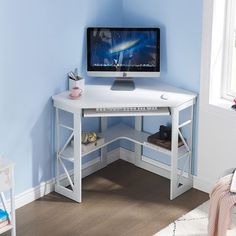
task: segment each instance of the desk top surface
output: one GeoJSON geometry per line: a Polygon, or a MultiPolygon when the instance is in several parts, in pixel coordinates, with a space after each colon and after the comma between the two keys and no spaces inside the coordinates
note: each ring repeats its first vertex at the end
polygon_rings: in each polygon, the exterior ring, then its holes
{"type": "Polygon", "coordinates": [[[69,95],[70,91],[63,92],[52,97],[54,102],[54,106],[59,107],[63,106],[64,108],[67,107],[71,110],[79,108],[98,108],[121,107],[148,107],[152,106],[165,107],[176,107],[181,105],[196,98],[197,94],[192,92],[168,85],[164,83],[159,82],[155,80],[143,81],[141,79],[135,82],[136,89],[133,91],[111,91],[111,84],[86,84],[84,91],[82,95],[78,100],[74,100],[70,99],[69,95]]]}

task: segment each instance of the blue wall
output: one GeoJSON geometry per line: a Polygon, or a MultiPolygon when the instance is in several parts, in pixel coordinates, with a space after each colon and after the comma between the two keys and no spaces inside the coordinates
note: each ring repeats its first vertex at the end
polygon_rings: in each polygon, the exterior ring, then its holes
{"type": "Polygon", "coordinates": [[[201,40],[202,0],[180,0],[176,1],[170,0],[123,0],[123,24],[126,26],[161,27],[161,79],[166,82],[176,86],[198,92],[200,85],[200,64],[201,40]]]}
{"type": "MultiPolygon", "coordinates": [[[[109,0],[73,0],[69,1],[63,0],[54,1],[40,0],[31,1],[27,0],[0,0],[0,122],[0,154],[3,154],[16,162],[16,192],[19,193],[37,185],[41,182],[51,179],[54,175],[53,128],[53,112],[51,95],[67,89],[66,73],[77,66],[80,74],[90,80],[86,76],[85,61],[86,57],[85,42],[85,27],[98,25],[105,26],[161,26],[161,54],[162,58],[161,73],[161,79],[171,84],[199,92],[200,60],[201,28],[202,0],[181,0],[177,1],[169,0],[125,0],[121,1],[109,0]]],[[[145,129],[150,130],[158,124],[154,118],[145,119],[145,129]]],[[[85,121],[85,129],[89,129],[94,121],[89,121],[85,121]]],[[[132,120],[123,119],[132,124],[132,120]]]]}
{"type": "Polygon", "coordinates": [[[24,0],[18,1],[0,0],[0,7],[0,119],[0,153],[8,157],[16,162],[16,193],[22,192],[32,187],[36,186],[41,182],[51,179],[54,175],[53,140],[53,112],[51,96],[67,88],[66,73],[72,69],[79,66],[80,73],[84,76],[85,68],[85,28],[89,25],[108,25],[120,25],[120,16],[113,17],[122,6],[119,2],[107,0],[73,0],[69,1],[63,0],[54,1],[42,0],[24,0]]]}
{"type": "MultiPolygon", "coordinates": [[[[123,25],[127,26],[150,27],[161,27],[161,76],[160,80],[175,86],[194,91],[199,93],[200,83],[200,70],[201,48],[202,0],[181,0],[177,1],[169,0],[123,0],[123,25]]],[[[144,124],[143,129],[151,133],[158,131],[161,124],[166,124],[171,121],[167,118],[146,117],[144,120],[144,124]]],[[[150,157],[164,162],[169,163],[170,161],[167,157],[149,149],[144,148],[143,154],[150,157]]],[[[126,141],[122,141],[120,146],[133,150],[133,145],[126,141]]],[[[133,124],[133,120],[129,118],[125,118],[122,120],[132,125],[133,124]]],[[[181,116],[183,120],[187,116],[186,112],[181,116]]]]}

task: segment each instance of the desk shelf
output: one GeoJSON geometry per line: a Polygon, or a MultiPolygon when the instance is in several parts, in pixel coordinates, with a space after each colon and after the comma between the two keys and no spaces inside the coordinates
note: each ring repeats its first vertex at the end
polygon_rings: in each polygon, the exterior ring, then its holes
{"type": "MultiPolygon", "coordinates": [[[[127,125],[123,124],[120,124],[112,126],[105,131],[101,133],[98,134],[98,136],[104,138],[104,143],[98,146],[95,146],[91,151],[82,153],[82,156],[88,155],[88,154],[100,149],[103,147],[107,146],[107,145],[120,139],[125,139],[133,142],[140,145],[150,148],[154,150],[162,153],[166,155],[171,156],[171,151],[162,147],[147,142],[147,139],[150,134],[150,133],[138,131],[131,127],[127,125]]],[[[61,158],[71,162],[74,162],[74,150],[72,145],[68,145],[66,149],[60,154],[61,158]]],[[[180,147],[179,148],[178,152],[179,158],[180,158],[188,154],[188,152],[185,147],[184,145],[180,147]]]]}

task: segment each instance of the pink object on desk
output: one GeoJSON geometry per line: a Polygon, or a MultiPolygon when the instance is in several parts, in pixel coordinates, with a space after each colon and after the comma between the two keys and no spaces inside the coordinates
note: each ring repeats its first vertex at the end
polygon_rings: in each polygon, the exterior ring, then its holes
{"type": "Polygon", "coordinates": [[[78,87],[73,87],[71,90],[70,97],[72,98],[76,98],[80,97],[82,93],[82,89],[81,89],[78,87]]]}

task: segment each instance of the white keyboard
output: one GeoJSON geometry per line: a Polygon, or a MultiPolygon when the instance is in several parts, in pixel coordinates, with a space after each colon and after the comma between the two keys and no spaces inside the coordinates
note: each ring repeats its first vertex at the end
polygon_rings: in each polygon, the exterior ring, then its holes
{"type": "Polygon", "coordinates": [[[133,115],[144,116],[163,115],[170,115],[170,111],[168,107],[112,107],[108,108],[91,108],[83,109],[83,116],[86,117],[97,117],[116,116],[135,116],[133,115]]]}
{"type": "Polygon", "coordinates": [[[115,107],[113,108],[96,108],[96,112],[102,112],[100,113],[109,112],[146,112],[144,111],[149,112],[154,112],[159,110],[159,108],[157,107],[118,107],[120,108],[115,107]]]}

